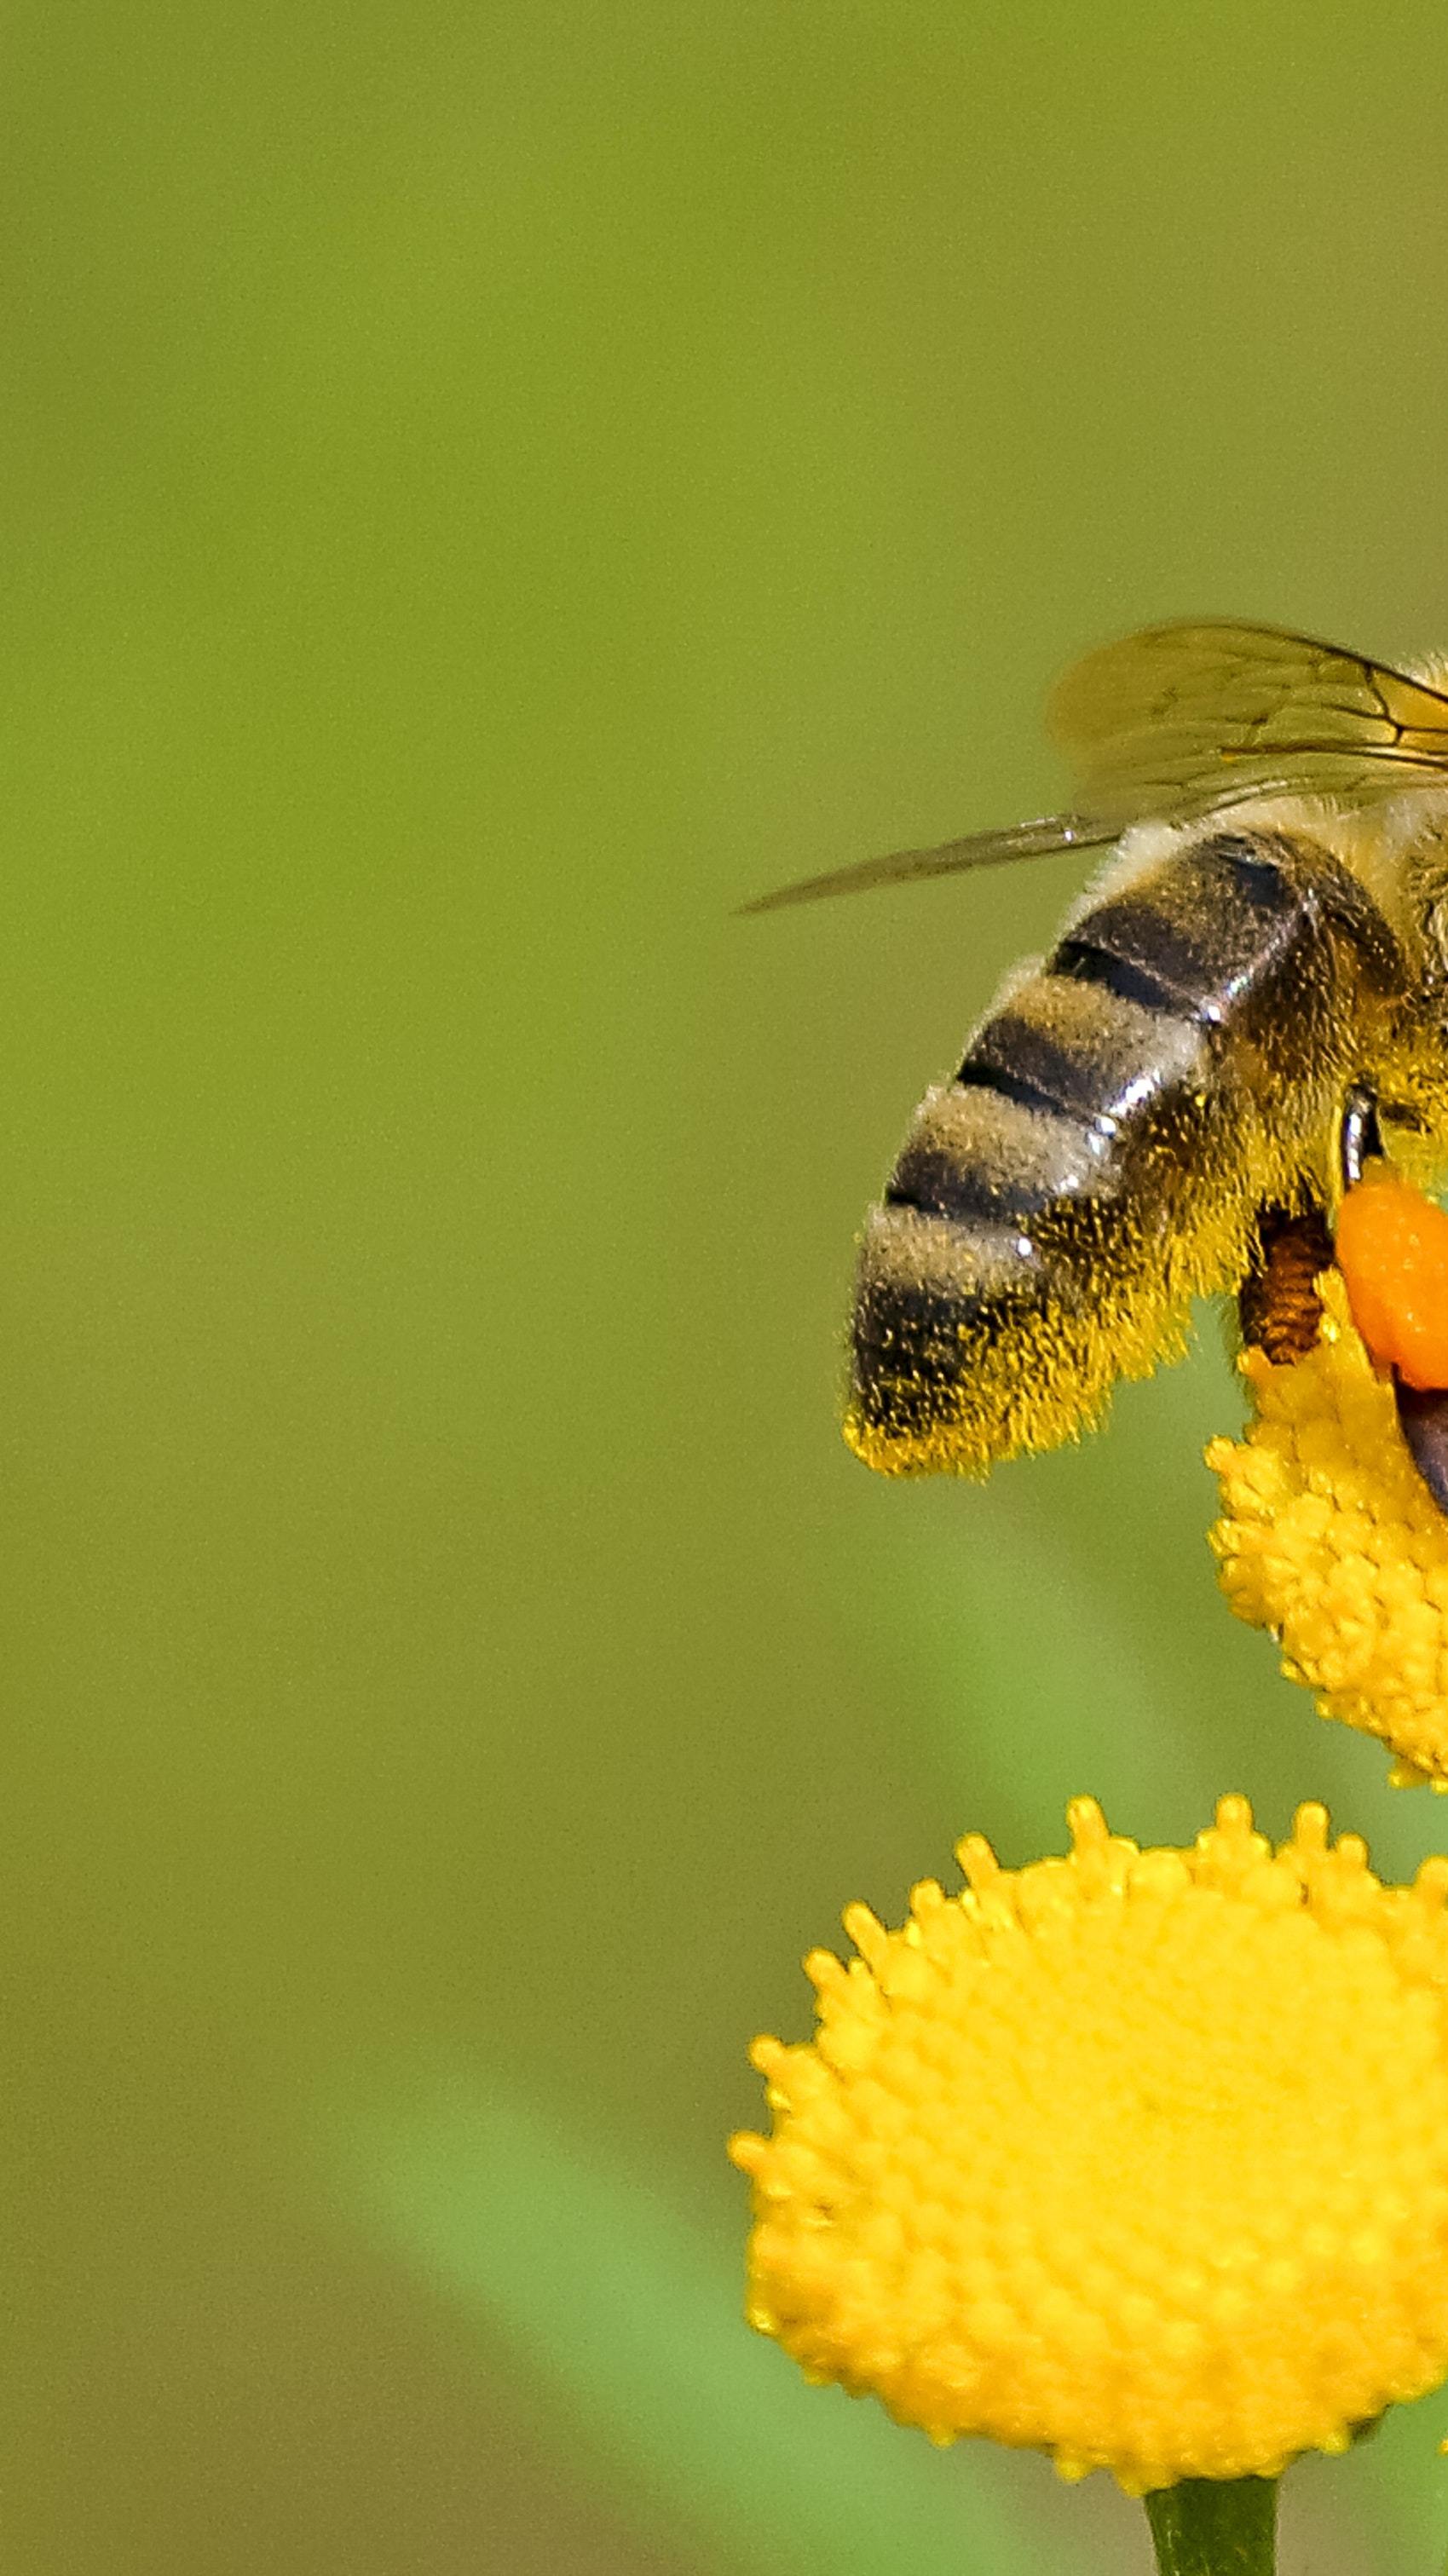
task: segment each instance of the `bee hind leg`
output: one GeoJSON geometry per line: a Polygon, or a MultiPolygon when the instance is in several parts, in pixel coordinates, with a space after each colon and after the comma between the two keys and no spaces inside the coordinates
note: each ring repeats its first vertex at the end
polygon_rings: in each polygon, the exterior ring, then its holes
{"type": "MultiPolygon", "coordinates": [[[[1265,1203],[1257,1213],[1254,1253],[1238,1293],[1238,1316],[1243,1343],[1263,1350],[1273,1365],[1288,1364],[1305,1356],[1316,1344],[1322,1311],[1315,1280],[1333,1262],[1334,1250],[1326,1210],[1315,1196],[1292,1206],[1265,1203]]],[[[1376,1094],[1366,1083],[1354,1083],[1345,1092],[1338,1122],[1337,1159],[1342,1191],[1355,1187],[1368,1164],[1384,1155],[1376,1094]]]]}
{"type": "Polygon", "coordinates": [[[1316,1202],[1294,1208],[1268,1203],[1258,1210],[1253,1258],[1238,1290],[1238,1318],[1243,1344],[1263,1351],[1273,1366],[1287,1365],[1304,1357],[1316,1344],[1323,1307],[1315,1286],[1318,1275],[1332,1263],[1333,1247],[1325,1212],[1316,1202]]]}

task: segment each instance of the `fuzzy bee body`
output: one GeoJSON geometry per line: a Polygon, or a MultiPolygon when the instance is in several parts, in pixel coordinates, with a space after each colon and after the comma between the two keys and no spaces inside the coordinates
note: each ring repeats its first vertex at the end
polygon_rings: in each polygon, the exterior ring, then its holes
{"type": "Polygon", "coordinates": [[[1045,960],[1017,969],[968,1042],[955,1076],[926,1093],[860,1245],[846,1439],[881,1471],[983,1473],[1000,1457],[1054,1445],[1097,1418],[1117,1378],[1141,1375],[1183,1348],[1192,1298],[1241,1285],[1275,1220],[1330,1208],[1337,1191],[1335,1141],[1345,1096],[1366,1083],[1421,1172],[1448,1137],[1448,1016],[1442,924],[1448,885],[1448,700],[1434,685],[1267,629],[1198,627],[1158,630],[1094,657],[1067,681],[1063,731],[1110,822],[1074,816],[868,866],[789,894],[980,864],[1082,841],[1119,845],[1045,960]]]}
{"type": "Polygon", "coordinates": [[[1235,1285],[1246,1270],[1260,1206],[1298,1202],[1320,1177],[1337,1102],[1354,1074],[1378,1071],[1407,979],[1399,941],[1363,886],[1319,843],[1238,823],[1181,837],[1081,910],[1044,963],[1018,980],[972,1036],[956,1077],[927,1094],[864,1236],[853,1325],[853,1390],[846,1435],[861,1457],[888,1471],[982,1468],[1019,1448],[1044,1446],[1095,1417],[1117,1376],[1141,1374],[1181,1341],[1192,1296],[1235,1285]]]}

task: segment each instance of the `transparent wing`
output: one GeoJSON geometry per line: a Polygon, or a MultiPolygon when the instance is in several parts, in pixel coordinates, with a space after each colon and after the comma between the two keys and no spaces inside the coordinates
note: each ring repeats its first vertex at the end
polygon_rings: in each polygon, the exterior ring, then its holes
{"type": "Polygon", "coordinates": [[[787,886],[750,901],[739,909],[746,913],[757,913],[846,892],[863,891],[879,885],[928,878],[1070,849],[1100,846],[1117,838],[1130,817],[1111,820],[1061,814],[985,832],[926,849],[908,849],[859,862],[787,886]]]}
{"type": "Polygon", "coordinates": [[[1221,620],[1154,627],[1097,650],[1070,669],[1048,702],[1049,730],[1074,767],[1082,790],[1082,810],[864,861],[772,892],[743,907],[749,912],[1113,841],[1132,823],[1152,816],[1187,820],[1265,793],[1293,793],[1367,803],[1415,785],[1448,782],[1448,697],[1424,682],[1340,648],[1275,629],[1221,620]]]}
{"type": "Polygon", "coordinates": [[[1448,780],[1448,698],[1426,683],[1347,651],[1276,629],[1213,621],[1152,628],[1093,652],[1068,672],[1049,702],[1049,729],[1078,772],[1086,804],[1137,819],[1156,814],[1182,817],[1275,791],[1369,801],[1423,783],[1448,780]]]}

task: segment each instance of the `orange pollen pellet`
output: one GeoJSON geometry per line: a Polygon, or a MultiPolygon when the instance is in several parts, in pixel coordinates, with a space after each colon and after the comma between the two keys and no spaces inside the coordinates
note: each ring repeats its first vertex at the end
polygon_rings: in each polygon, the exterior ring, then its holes
{"type": "Polygon", "coordinates": [[[1336,1260],[1346,1284],[1353,1321],[1375,1362],[1394,1367],[1405,1384],[1419,1390],[1448,1389],[1448,1214],[1382,1163],[1374,1163],[1343,1198],[1336,1228],[1336,1260]]]}

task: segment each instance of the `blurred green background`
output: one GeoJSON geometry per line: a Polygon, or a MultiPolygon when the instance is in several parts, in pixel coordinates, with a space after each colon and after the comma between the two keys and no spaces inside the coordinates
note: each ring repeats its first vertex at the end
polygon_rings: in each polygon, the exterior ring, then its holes
{"type": "MultiPolygon", "coordinates": [[[[1430,1798],[1390,1794],[1378,1750],[1323,1725],[1213,1594],[1200,1442],[1237,1412],[1215,1325],[1192,1365],[1124,1398],[1103,1437],[972,1490],[873,1482],[836,1436],[839,1341],[855,1228],[919,1096],[1017,951],[1044,944],[1078,873],[1069,862],[748,923],[732,907],[790,875],[1042,809],[1061,792],[1037,719],[1050,676],[1089,643],[1165,614],[1240,612],[1402,655],[1448,641],[1448,32],[1439,6],[1146,5],[658,5],[16,5],[4,21],[0,1004],[7,2392],[0,2425],[7,2563],[31,2576],[581,2571],[579,2576],[1145,2568],[1145,2524],[1102,2480],[1069,2494],[1040,2460],[928,2445],[795,2375],[737,2322],[745,2195],[721,2141],[761,2109],[747,2038],[809,2024],[799,1957],[858,1895],[889,1916],[970,1826],[1015,1860],[1060,1844],[1063,1799],[1088,1788],[1138,1837],[1190,1837],[1222,1788],[1247,1788],[1273,1831],[1316,1793],[1397,1873],[1446,1831],[1430,1798]]],[[[1432,2405],[1287,2487],[1300,2563],[1368,2576],[1442,2559],[1448,2500],[1432,2405]]]]}

